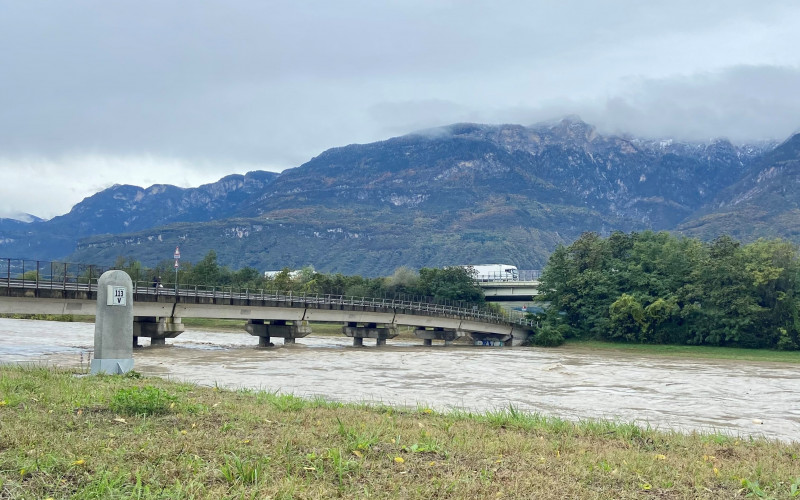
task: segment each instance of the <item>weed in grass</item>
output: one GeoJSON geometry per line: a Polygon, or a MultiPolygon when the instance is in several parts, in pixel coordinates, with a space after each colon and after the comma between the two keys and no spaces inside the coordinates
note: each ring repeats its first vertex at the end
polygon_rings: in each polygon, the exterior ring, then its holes
{"type": "Polygon", "coordinates": [[[113,395],[109,408],[116,413],[130,416],[143,415],[159,415],[168,413],[174,405],[176,398],[168,394],[165,390],[151,386],[135,387],[120,389],[113,395]]]}
{"type": "Polygon", "coordinates": [[[220,467],[220,471],[224,479],[231,484],[258,484],[265,476],[265,470],[270,461],[270,457],[250,458],[242,458],[235,454],[229,454],[225,459],[224,464],[220,467]]]}
{"type": "Polygon", "coordinates": [[[307,401],[291,394],[279,394],[276,392],[270,392],[262,391],[257,394],[258,401],[267,403],[277,410],[283,412],[290,412],[302,410],[309,405],[307,401]]]}
{"type": "Polygon", "coordinates": [[[308,403],[310,407],[315,408],[321,408],[334,409],[343,407],[343,404],[339,402],[331,401],[326,400],[323,396],[317,395],[312,398],[308,403]]]}
{"type": "Polygon", "coordinates": [[[718,432],[701,436],[702,441],[707,444],[726,445],[730,444],[735,441],[731,436],[718,432]]]}
{"type": "Polygon", "coordinates": [[[339,417],[335,417],[338,424],[338,432],[340,436],[344,438],[347,449],[351,452],[359,451],[366,451],[379,442],[382,429],[379,427],[374,427],[367,428],[362,424],[361,429],[357,429],[351,426],[346,426],[339,417]]]}
{"type": "Polygon", "coordinates": [[[344,482],[345,476],[349,475],[351,471],[355,470],[359,467],[359,463],[355,461],[345,459],[340,448],[331,448],[327,450],[326,459],[330,461],[333,469],[336,475],[338,487],[341,493],[344,489],[345,484],[344,482]]]}
{"type": "Polygon", "coordinates": [[[742,486],[747,492],[746,497],[752,497],[765,498],[766,494],[761,488],[758,481],[750,481],[744,477],[741,481],[742,486]]]}
{"type": "Polygon", "coordinates": [[[84,353],[82,350],[80,353],[80,373],[85,373],[83,374],[89,373],[91,367],[92,351],[86,351],[86,363],[84,366],[84,353]]]}
{"type": "Polygon", "coordinates": [[[285,489],[281,489],[273,496],[274,500],[293,500],[295,497],[295,488],[287,488],[285,489]]]}
{"type": "Polygon", "coordinates": [[[790,497],[794,498],[795,497],[799,497],[800,495],[800,477],[798,477],[791,483],[790,488],[790,497]]]}
{"type": "Polygon", "coordinates": [[[401,446],[401,449],[406,452],[413,453],[424,453],[441,454],[447,456],[447,454],[441,444],[437,441],[427,432],[423,430],[421,433],[419,441],[408,445],[401,446]]]}
{"type": "MultiPolygon", "coordinates": [[[[529,413],[520,411],[512,405],[507,408],[487,412],[481,417],[477,417],[496,427],[508,427],[527,430],[547,428],[557,432],[563,433],[571,431],[575,425],[571,422],[555,417],[549,417],[536,413],[529,413]]],[[[467,418],[476,418],[476,416],[467,413],[467,418]]]]}

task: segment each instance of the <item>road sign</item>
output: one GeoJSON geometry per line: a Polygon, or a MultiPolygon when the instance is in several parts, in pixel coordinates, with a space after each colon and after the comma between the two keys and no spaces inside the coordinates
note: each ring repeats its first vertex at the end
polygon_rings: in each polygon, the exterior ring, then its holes
{"type": "Polygon", "coordinates": [[[126,287],[122,286],[107,285],[107,305],[112,306],[126,306],[127,302],[126,287]]]}
{"type": "Polygon", "coordinates": [[[177,269],[179,266],[179,262],[176,258],[174,265],[174,269],[175,268],[177,269]]]}
{"type": "MultiPolygon", "coordinates": [[[[174,259],[178,260],[179,258],[180,260],[180,253],[179,248],[177,245],[174,254],[174,259]]],[[[176,266],[177,268],[177,265],[176,266]]]]}

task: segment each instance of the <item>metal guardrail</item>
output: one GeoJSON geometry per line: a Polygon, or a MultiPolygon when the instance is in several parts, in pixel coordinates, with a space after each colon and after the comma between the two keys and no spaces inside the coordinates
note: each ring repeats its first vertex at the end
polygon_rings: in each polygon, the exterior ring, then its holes
{"type": "Polygon", "coordinates": [[[537,281],[541,275],[541,270],[519,270],[514,273],[498,272],[484,273],[475,275],[475,280],[479,283],[508,282],[527,281],[537,281]]]}
{"type": "Polygon", "coordinates": [[[538,281],[541,276],[541,270],[537,269],[531,270],[523,270],[518,270],[519,276],[519,281],[538,281]]]}
{"type": "MultiPolygon", "coordinates": [[[[290,307],[305,307],[309,305],[332,305],[369,307],[390,310],[400,309],[433,315],[453,316],[487,322],[532,327],[536,323],[517,311],[505,311],[501,314],[477,305],[451,305],[432,302],[411,301],[398,298],[365,297],[325,294],[310,294],[262,289],[254,290],[223,286],[186,285],[175,287],[160,287],[146,281],[135,281],[134,294],[183,298],[197,298],[251,300],[283,303],[290,307]]],[[[32,288],[53,290],[97,292],[97,279],[106,271],[114,268],[104,268],[100,266],[24,260],[20,259],[0,259],[0,288],[32,288]]]]}

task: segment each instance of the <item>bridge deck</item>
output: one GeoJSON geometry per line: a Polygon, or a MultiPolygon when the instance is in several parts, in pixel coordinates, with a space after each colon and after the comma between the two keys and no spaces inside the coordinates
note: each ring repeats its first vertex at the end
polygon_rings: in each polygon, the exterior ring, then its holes
{"type": "MultiPolygon", "coordinates": [[[[237,292],[228,290],[190,288],[170,289],[136,286],[134,292],[134,315],[175,318],[188,317],[254,320],[274,320],[377,324],[412,326],[420,328],[441,328],[486,333],[523,336],[532,328],[532,323],[521,315],[511,316],[477,308],[379,298],[348,297],[333,295],[298,295],[290,293],[237,292]]],[[[49,281],[37,281],[0,278],[0,313],[25,314],[64,314],[95,315],[97,295],[96,284],[64,283],[49,281]]]]}

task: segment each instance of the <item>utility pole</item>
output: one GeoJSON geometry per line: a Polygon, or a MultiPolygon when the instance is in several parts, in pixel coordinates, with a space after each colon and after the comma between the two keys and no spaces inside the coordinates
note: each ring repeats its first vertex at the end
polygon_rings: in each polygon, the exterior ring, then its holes
{"type": "Polygon", "coordinates": [[[177,298],[178,292],[178,274],[180,254],[179,248],[180,247],[176,246],[174,254],[175,264],[174,262],[175,276],[175,294],[177,298]]]}

